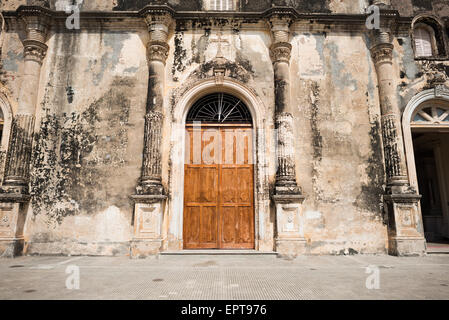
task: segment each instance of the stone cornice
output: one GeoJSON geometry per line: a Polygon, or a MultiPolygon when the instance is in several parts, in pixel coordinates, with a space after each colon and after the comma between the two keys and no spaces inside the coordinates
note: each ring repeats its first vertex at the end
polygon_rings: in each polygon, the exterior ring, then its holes
{"type": "Polygon", "coordinates": [[[137,13],[141,16],[146,17],[149,15],[163,15],[168,14],[173,17],[176,13],[176,12],[171,6],[167,5],[147,5],[137,13]]]}
{"type": "MultiPolygon", "coordinates": [[[[317,24],[325,26],[350,26],[351,29],[359,27],[364,28],[367,15],[363,14],[340,14],[318,13],[299,13],[295,9],[287,7],[277,7],[269,9],[264,12],[224,12],[192,11],[175,11],[170,6],[164,5],[158,6],[148,6],[139,11],[86,11],[80,13],[81,21],[81,28],[95,29],[96,28],[120,30],[141,29],[145,28],[146,24],[143,15],[150,12],[168,13],[176,20],[207,21],[211,19],[230,19],[250,23],[255,23],[277,15],[291,18],[293,23],[298,23],[317,24]]],[[[16,11],[5,11],[4,14],[9,29],[16,24],[15,21],[20,15],[37,14],[43,14],[48,15],[51,19],[51,26],[55,29],[65,29],[65,19],[69,15],[62,11],[56,11],[42,7],[30,6],[22,6],[16,11]]],[[[382,10],[380,14],[394,20],[399,30],[409,30],[413,19],[412,17],[400,17],[396,10],[382,10]]]]}
{"type": "Polygon", "coordinates": [[[51,18],[54,15],[55,11],[49,9],[44,7],[38,6],[19,6],[19,7],[16,12],[17,16],[20,17],[35,16],[39,16],[51,18]]]}
{"type": "Polygon", "coordinates": [[[276,6],[269,9],[268,9],[262,13],[262,16],[269,19],[273,17],[280,17],[287,18],[293,20],[299,17],[299,14],[294,8],[290,7],[284,7],[276,6]]]}

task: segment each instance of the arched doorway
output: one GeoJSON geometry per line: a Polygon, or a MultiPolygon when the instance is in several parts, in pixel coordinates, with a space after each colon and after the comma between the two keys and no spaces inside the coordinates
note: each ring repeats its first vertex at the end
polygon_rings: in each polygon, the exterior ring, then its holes
{"type": "Polygon", "coordinates": [[[6,156],[9,145],[10,136],[11,130],[13,113],[12,110],[12,105],[13,105],[6,95],[5,88],[0,85],[0,182],[4,176],[4,168],[6,160],[6,156]]]}
{"type": "Polygon", "coordinates": [[[411,184],[422,194],[421,207],[424,234],[430,251],[440,244],[447,244],[449,249],[449,134],[449,96],[435,94],[435,90],[427,90],[414,98],[407,107],[404,113],[403,125],[408,164],[411,184]]]}
{"type": "Polygon", "coordinates": [[[192,106],[187,113],[185,137],[184,190],[183,231],[184,249],[255,249],[254,186],[253,125],[251,114],[244,101],[228,93],[222,92],[215,92],[199,98],[192,106]]]}

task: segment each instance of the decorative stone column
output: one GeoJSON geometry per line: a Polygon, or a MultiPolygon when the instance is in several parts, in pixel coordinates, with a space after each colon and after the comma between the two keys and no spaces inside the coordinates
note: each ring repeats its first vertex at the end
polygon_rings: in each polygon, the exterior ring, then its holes
{"type": "Polygon", "coordinates": [[[389,253],[393,255],[420,255],[425,253],[426,247],[423,231],[417,231],[422,227],[421,216],[418,204],[421,196],[410,186],[407,169],[402,131],[400,123],[401,113],[396,94],[397,86],[394,80],[392,36],[389,31],[377,31],[374,36],[374,45],[371,49],[371,53],[376,69],[378,81],[381,116],[382,132],[387,180],[386,194],[384,195],[385,207],[388,219],[389,253]]]}
{"type": "Polygon", "coordinates": [[[289,42],[289,26],[291,22],[291,17],[283,15],[275,15],[270,18],[271,29],[273,36],[273,43],[270,49],[271,58],[273,63],[274,73],[275,97],[275,122],[277,138],[276,153],[277,151],[277,167],[276,180],[273,198],[276,208],[276,221],[277,227],[276,250],[280,255],[291,256],[295,256],[305,252],[305,248],[306,242],[303,229],[304,225],[303,215],[301,208],[304,198],[296,181],[293,116],[292,115],[293,108],[290,98],[290,70],[289,66],[291,55],[292,46],[289,42]]]}
{"type": "Polygon", "coordinates": [[[14,256],[21,253],[23,245],[23,230],[29,197],[28,193],[29,175],[36,107],[41,67],[47,51],[46,38],[51,16],[50,11],[42,7],[36,6],[20,7],[17,12],[26,29],[26,37],[23,41],[24,49],[24,71],[22,83],[19,94],[19,105],[17,113],[14,117],[11,130],[11,135],[6,162],[4,183],[0,191],[0,254],[7,256],[14,256]]]}
{"type": "Polygon", "coordinates": [[[135,200],[134,229],[134,236],[131,246],[131,257],[140,257],[158,253],[162,245],[162,217],[166,197],[161,178],[162,170],[162,133],[164,98],[165,65],[169,50],[169,46],[167,43],[169,28],[172,22],[173,10],[167,6],[147,6],[140,12],[148,26],[150,39],[147,45],[147,55],[149,71],[147,102],[145,121],[144,146],[142,172],[140,182],[136,189],[137,194],[131,197],[135,200]]]}

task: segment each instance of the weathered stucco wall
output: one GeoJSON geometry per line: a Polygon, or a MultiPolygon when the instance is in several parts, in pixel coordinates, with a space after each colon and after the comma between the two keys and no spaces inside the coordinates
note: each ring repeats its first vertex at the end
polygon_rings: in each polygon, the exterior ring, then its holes
{"type": "MultiPolygon", "coordinates": [[[[135,193],[141,171],[145,112],[147,100],[148,68],[145,45],[148,41],[148,32],[144,30],[114,31],[100,28],[70,32],[51,30],[47,42],[49,48],[42,67],[35,129],[30,191],[32,197],[25,227],[26,250],[31,254],[75,254],[124,255],[129,253],[129,242],[133,236],[133,204],[129,196],[135,193]]],[[[293,24],[289,41],[293,46],[290,73],[295,136],[296,168],[297,180],[306,198],[303,207],[308,254],[385,253],[388,239],[382,205],[382,196],[386,182],[380,128],[380,111],[376,74],[369,50],[371,44],[367,33],[360,31],[343,32],[332,28],[322,31],[306,31],[303,24],[293,24]]],[[[197,82],[209,76],[220,43],[231,77],[250,89],[263,102],[265,110],[263,129],[268,133],[264,139],[267,155],[267,180],[272,190],[274,186],[276,170],[274,152],[274,75],[269,50],[272,40],[265,21],[228,22],[224,20],[201,21],[178,20],[169,35],[170,50],[166,65],[163,138],[162,143],[162,183],[169,192],[164,214],[164,236],[176,238],[182,225],[173,226],[170,216],[183,211],[178,190],[172,189],[182,178],[179,172],[173,172],[172,150],[180,141],[171,139],[174,127],[174,109],[187,90],[197,82]],[[224,32],[219,39],[218,30],[224,32]]],[[[397,84],[397,97],[403,109],[412,97],[428,85],[428,62],[415,60],[410,35],[402,32],[394,42],[394,80],[397,84]]],[[[16,24],[6,34],[2,58],[10,100],[17,103],[23,70],[23,32],[16,24]]],[[[333,0],[309,2],[287,1],[301,12],[361,13],[367,1],[341,1],[333,0]]],[[[412,15],[423,10],[444,16],[447,9],[442,2],[413,1],[392,2],[403,15],[412,15]]],[[[86,2],[82,10],[138,10],[146,1],[119,1],[86,2]]],[[[270,206],[264,226],[263,249],[272,250],[274,243],[274,207],[270,206]]],[[[190,2],[171,0],[170,4],[179,10],[201,10],[200,1],[190,2]]],[[[243,11],[264,11],[270,1],[251,2],[242,6],[243,11]]],[[[22,1],[2,1],[2,8],[15,9],[22,1]]],[[[437,62],[437,68],[449,75],[449,62],[437,62]]],[[[262,197],[269,199],[268,189],[262,197]]]]}
{"type": "Polygon", "coordinates": [[[28,234],[29,253],[73,253],[96,254],[127,253],[127,244],[132,232],[131,226],[133,207],[129,195],[133,194],[141,170],[143,142],[143,117],[145,112],[148,69],[146,63],[145,48],[138,32],[83,32],[79,34],[61,33],[51,34],[48,43],[50,48],[42,70],[39,109],[35,137],[35,148],[33,156],[31,187],[32,200],[26,234],[28,234]],[[100,244],[106,243],[107,249],[100,244]]]}
{"type": "Polygon", "coordinates": [[[296,34],[291,43],[293,44],[292,79],[298,79],[292,83],[292,102],[296,107],[295,117],[298,138],[296,142],[298,181],[306,197],[304,212],[306,219],[306,237],[312,253],[337,253],[341,250],[363,252],[380,252],[384,250],[386,237],[382,214],[382,198],[384,179],[380,130],[376,75],[371,60],[364,33],[351,35],[330,32],[312,34],[308,33],[296,34]]]}
{"type": "MultiPolygon", "coordinates": [[[[260,12],[270,8],[273,4],[281,6],[291,6],[300,12],[342,13],[361,13],[369,4],[369,0],[275,0],[234,0],[236,8],[241,11],[246,12],[260,12]]],[[[87,1],[85,0],[81,6],[81,11],[90,11],[94,10],[107,11],[134,11],[142,9],[145,5],[155,3],[169,3],[175,10],[186,11],[201,11],[204,7],[203,0],[170,0],[166,1],[150,0],[105,0],[87,1]]],[[[391,4],[404,16],[412,16],[421,12],[431,12],[446,18],[449,14],[449,5],[446,0],[391,0],[391,4]]],[[[28,5],[34,2],[48,3],[51,9],[56,9],[56,2],[62,3],[70,0],[2,0],[0,4],[0,9],[5,10],[15,10],[21,5],[28,5]]]]}

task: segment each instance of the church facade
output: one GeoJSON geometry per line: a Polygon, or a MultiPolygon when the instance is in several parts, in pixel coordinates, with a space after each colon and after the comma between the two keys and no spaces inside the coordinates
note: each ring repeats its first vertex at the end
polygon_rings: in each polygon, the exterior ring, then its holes
{"type": "Polygon", "coordinates": [[[193,0],[148,0],[88,1],[8,0],[0,4],[2,14],[0,103],[2,120],[0,159],[0,256],[8,257],[24,254],[117,255],[140,257],[187,250],[252,250],[290,256],[313,254],[389,254],[402,256],[426,254],[427,243],[449,238],[449,4],[445,1],[385,0],[375,1],[193,0]]]}

